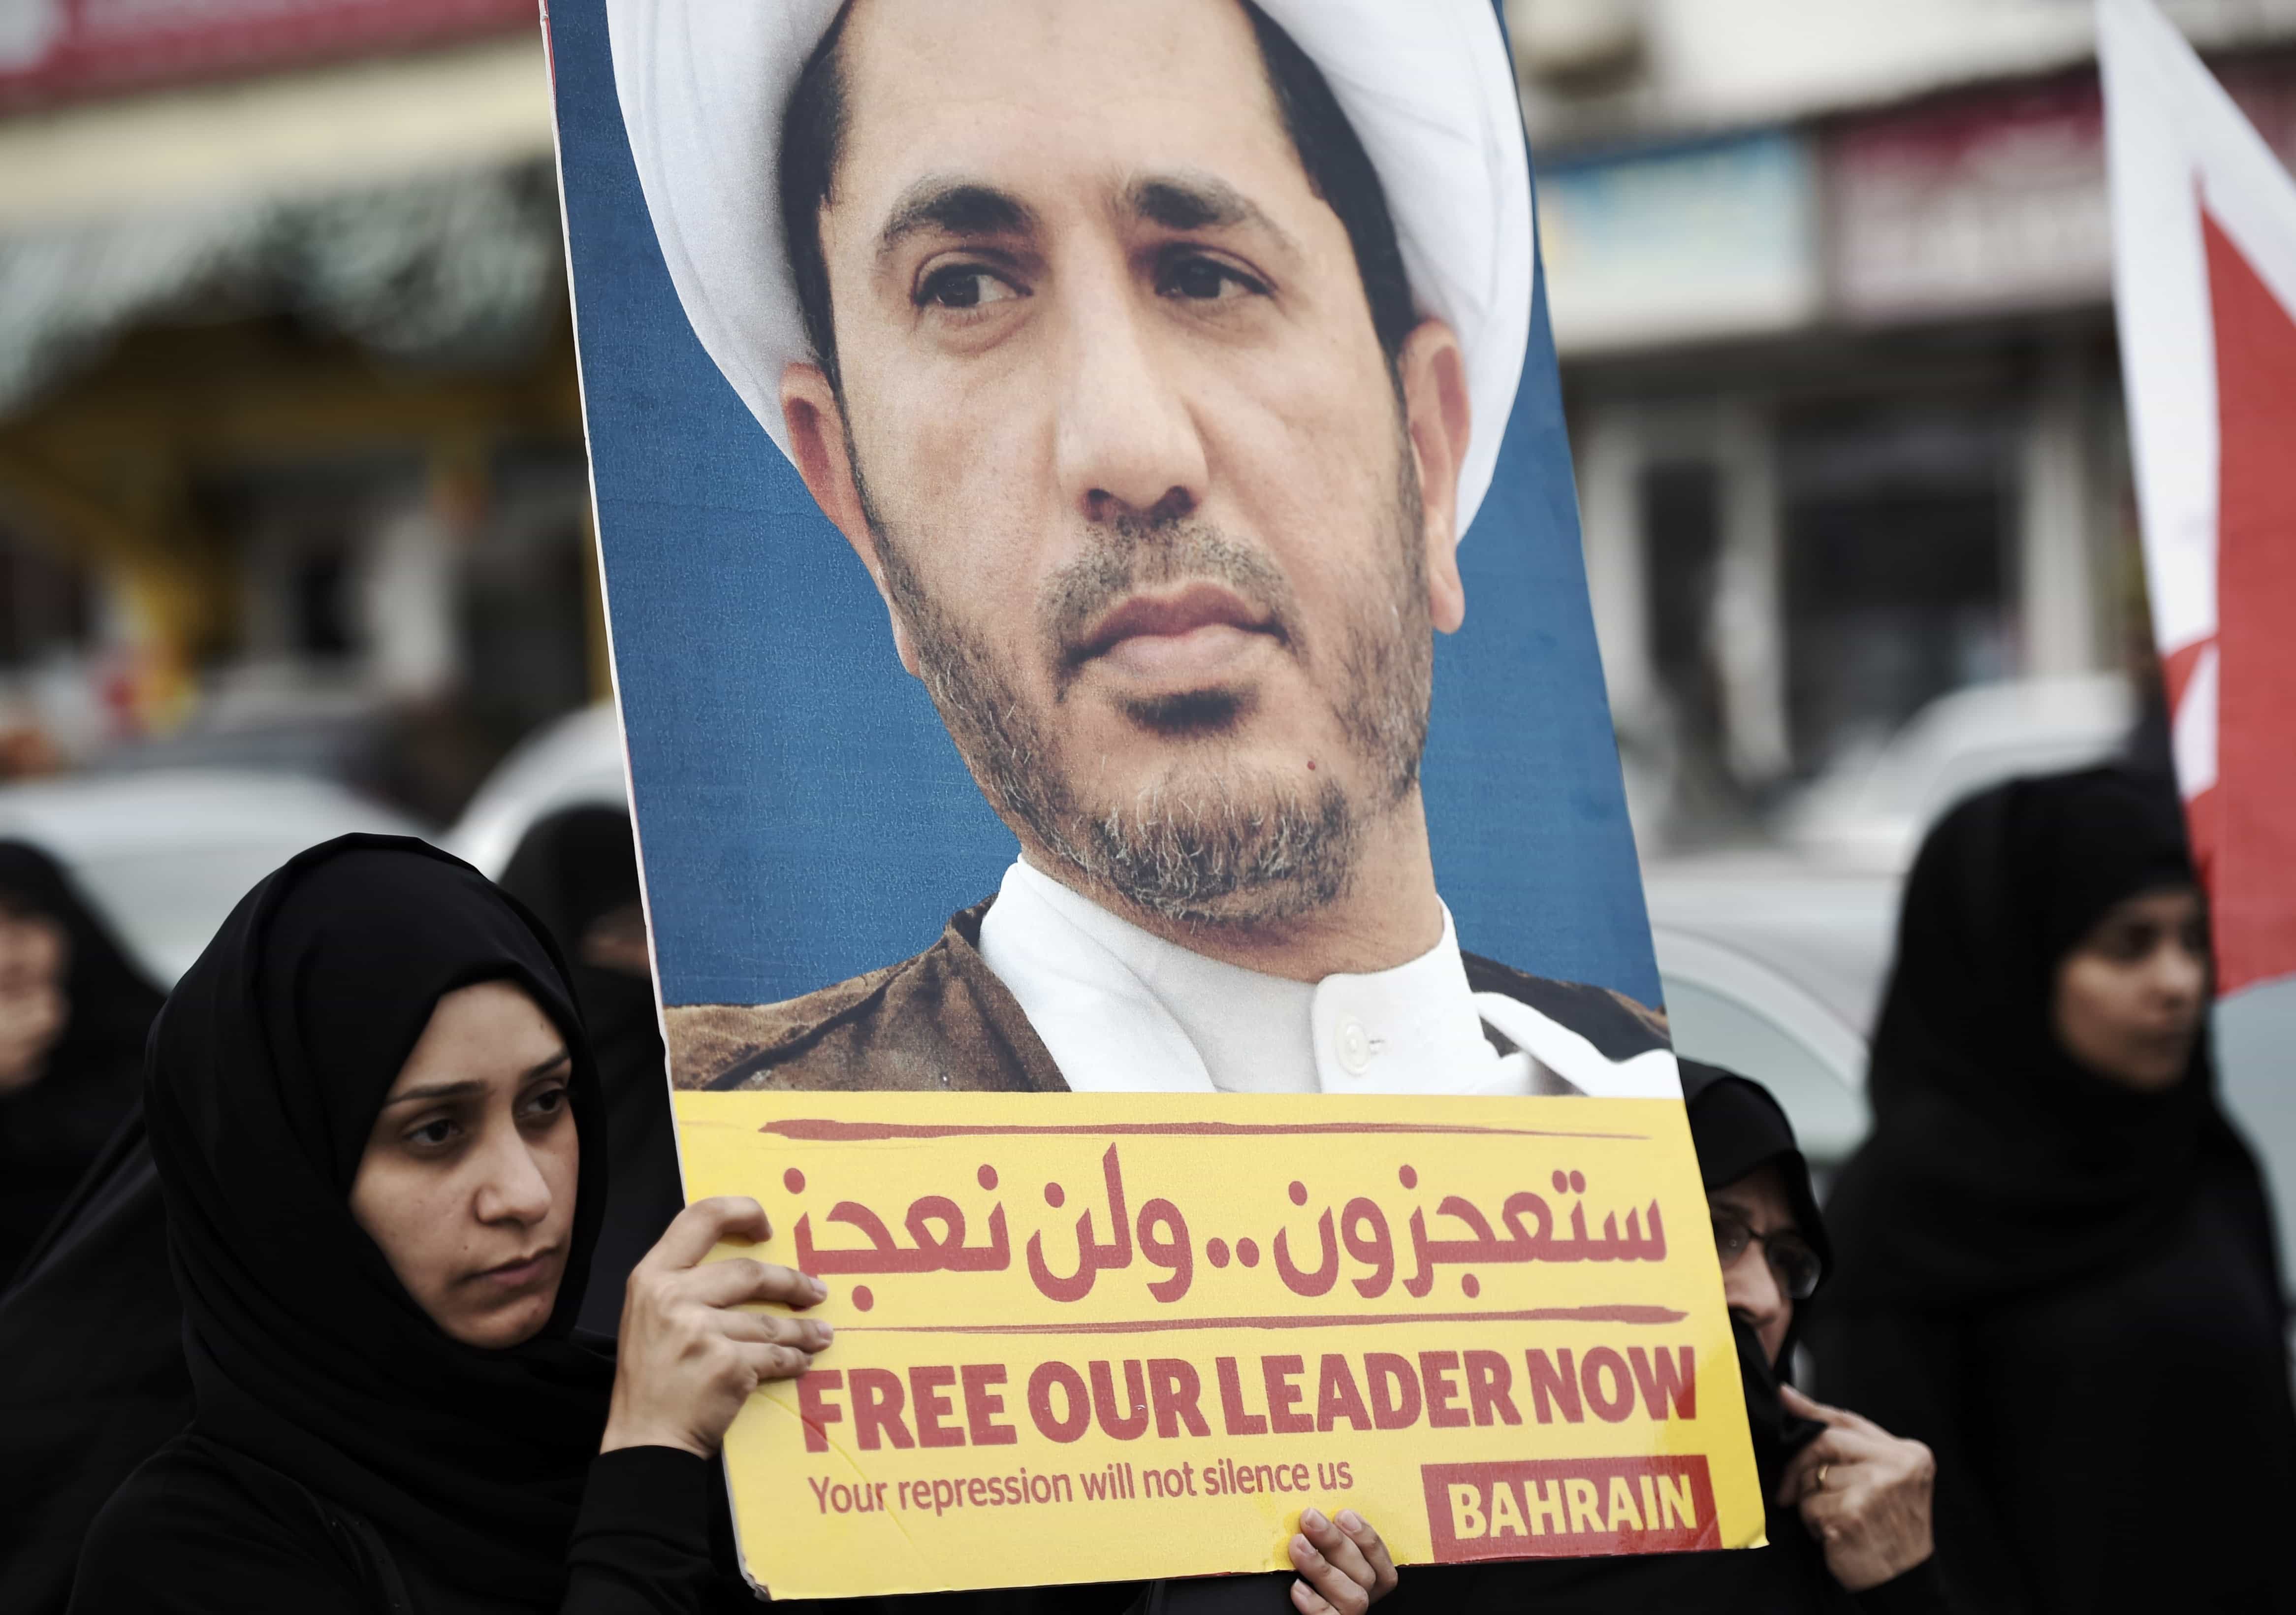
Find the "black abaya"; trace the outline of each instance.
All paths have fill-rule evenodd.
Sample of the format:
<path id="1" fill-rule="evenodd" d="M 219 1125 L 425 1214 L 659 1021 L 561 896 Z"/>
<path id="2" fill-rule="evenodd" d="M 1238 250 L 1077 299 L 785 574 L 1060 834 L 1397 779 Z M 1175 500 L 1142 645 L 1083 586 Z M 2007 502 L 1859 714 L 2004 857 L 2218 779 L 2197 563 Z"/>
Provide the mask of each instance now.
<path id="1" fill-rule="evenodd" d="M 87 1526 L 120 1482 L 190 1421 L 193 1394 L 181 1346 L 181 1315 L 168 1264 L 163 1209 L 138 1107 L 119 1132 L 14 1285 L 0 1297 L 0 1608 L 13 1615 L 63 1615 Z"/>
<path id="2" fill-rule="evenodd" d="M 0 1094 L 0 1287 L 11 1280 L 135 1101 L 145 1037 L 163 997 L 51 857 L 23 841 L 0 841 L 0 909 L 51 921 L 63 935 L 65 1021 L 37 1078 L 23 1088 Z"/>
<path id="3" fill-rule="evenodd" d="M 590 1248 L 603 1214 L 605 1132 L 596 1078 L 556 953 L 537 923 L 466 866 L 416 841 L 355 835 L 304 853 L 244 899 L 170 998 L 153 1034 L 144 1107 L 161 1189 L 195 1401 L 193 1423 L 135 1474 L 100 1515 L 85 1547 L 71 1608 L 95 1615 L 276 1608 L 609 1611 L 696 1608 L 710 1588 L 705 1510 L 713 1467 L 685 1453 L 635 1448 L 595 1458 L 612 1371 L 603 1348 L 572 1332 Z M 347 1196 L 375 1114 L 442 994 L 489 979 L 514 982 L 559 1025 L 573 1060 L 568 1088 L 582 1158 L 569 1261 L 552 1319 L 523 1345 L 487 1352 L 448 1339 L 406 1294 L 349 1211 Z"/>
<path id="4" fill-rule="evenodd" d="M 23 843 L 0 841 L 0 905 L 50 918 L 64 930 L 66 1024 L 37 1083 L 0 1101 L 0 1268 L 17 1275 L 0 1283 L 0 1607 L 15 1615 L 57 1615 L 63 1608 L 85 1526 L 120 1480 L 189 1418 L 189 1383 L 176 1341 L 177 1315 L 166 1265 L 158 1191 L 135 1117 L 144 1042 L 162 998 L 52 858 Z"/>
<path id="5" fill-rule="evenodd" d="M 2296 1609 L 2296 1581 L 2276 1533 L 2296 1502 L 2296 1431 L 2273 1231 L 2259 1168 L 2218 1107 L 2205 1037 L 2183 1080 L 2161 1094 L 2135 1093 L 2079 1066 L 2057 1044 L 2051 1012 L 2058 964 L 2112 905 L 2130 896 L 2192 881 L 2177 801 L 2167 782 L 2110 769 L 2012 783 L 1964 802 L 1933 830 L 1906 884 L 1897 961 L 1873 1052 L 1874 1135 L 1839 1180 L 1829 1210 L 1841 1270 L 1812 1332 L 1822 1394 L 1936 1450 L 1939 1556 L 1959 1593 L 1977 1608 L 2006 1611 Z"/>

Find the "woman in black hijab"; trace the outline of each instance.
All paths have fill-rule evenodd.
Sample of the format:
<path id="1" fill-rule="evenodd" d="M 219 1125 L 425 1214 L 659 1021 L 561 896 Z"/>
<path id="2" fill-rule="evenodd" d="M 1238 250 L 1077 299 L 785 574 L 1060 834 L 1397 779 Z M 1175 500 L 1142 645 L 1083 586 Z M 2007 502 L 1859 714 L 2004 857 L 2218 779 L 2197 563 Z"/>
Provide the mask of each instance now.
<path id="1" fill-rule="evenodd" d="M 84 1526 L 122 1477 L 184 1422 L 190 1397 L 175 1340 L 176 1317 L 165 1267 L 156 1190 L 135 1116 L 144 1041 L 162 998 L 52 858 L 25 843 L 0 840 L 0 1610 L 54 1615 L 62 1609 Z"/>
<path id="2" fill-rule="evenodd" d="M 1765 1549 L 1406 1568 L 1394 1592 L 1374 1605 L 1375 1615 L 1624 1615 L 1677 1611 L 1720 1615 L 1944 1615 L 1955 1609 L 1927 1550 L 1927 1454 L 1858 1417 L 1802 1398 L 1787 1385 L 1792 1347 L 1808 1315 L 1807 1303 L 1827 1268 L 1829 1246 L 1808 1171 L 1785 1113 L 1762 1085 L 1718 1067 L 1681 1061 L 1681 1086 L 1722 1266 L 1754 1456 L 1768 1509 Z M 1158 1583 L 1144 1598 L 1135 1615 L 1283 1615 L 1298 1608 L 1288 1575 Z M 1822 1544 L 1816 1530 L 1830 1524 L 1836 1541 Z M 1850 1592 L 1829 1559 L 1849 1570 Z"/>
<path id="3" fill-rule="evenodd" d="M 91 1613 L 369 1608 L 416 1611 L 700 1609 L 716 1585 L 707 1538 L 715 1443 L 757 1381 L 799 1371 L 828 1336 L 818 1323 L 732 1310 L 739 1300 L 816 1300 L 815 1282 L 754 1262 L 697 1265 L 717 1241 L 759 1238 L 763 1216 L 750 1201 L 710 1201 L 686 1211 L 635 1278 L 619 1359 L 572 1330 L 592 1243 L 604 1212 L 605 1135 L 596 1076 L 556 953 L 536 922 L 467 866 L 414 840 L 353 835 L 302 854 L 244 899 L 171 997 L 153 1035 L 144 1111 L 161 1187 L 195 1401 L 193 1422 L 123 1485 L 89 1533 L 71 1608 Z"/>
<path id="4" fill-rule="evenodd" d="M 21 841 L 0 841 L 0 1287 L 13 1275 L 135 1102 L 145 1037 L 162 997 L 50 857 Z"/>
<path id="5" fill-rule="evenodd" d="M 1812 1336 L 1824 1391 L 1929 1443 L 1939 1455 L 1939 1554 L 1957 1591 L 1979 1607 L 2006 1611 L 2296 1609 L 2296 1575 L 2280 1538 L 2296 1498 L 2296 1436 L 2274 1234 L 2259 1168 L 2217 1105 L 2204 1023 L 2209 997 L 2205 924 L 2174 792 L 2165 780 L 2111 768 L 2013 783 L 1963 803 L 1931 832 L 1910 876 L 1869 1079 L 1875 1132 L 1841 1176 L 1828 1209 L 1841 1270 Z"/>
<path id="6" fill-rule="evenodd" d="M 684 1205 L 674 1141 L 664 1052 L 658 1022 L 635 846 L 628 814 L 619 808 L 587 804 L 553 813 L 537 821 L 522 840 L 498 882 L 539 919 L 561 948 L 596 1060 L 604 1093 L 610 1149 L 609 1209 L 595 1250 L 580 1324 L 601 1333 L 615 1332 L 627 1275 Z"/>
<path id="7" fill-rule="evenodd" d="M 1686 1112 L 1714 1223 L 1756 1465 L 1768 1509 L 1766 1549 L 1603 1561 L 1549 1561 L 1480 1567 L 1471 1595 L 1457 1601 L 1447 1588 L 1415 1595 L 1430 1611 L 1584 1612 L 1680 1609 L 1728 1615 L 1777 1615 L 1864 1611 L 1925 1615 L 1951 1607 L 1927 1557 L 1897 1549 L 1851 1593 L 1830 1569 L 1826 1551 L 1805 1520 L 1816 1466 L 1802 1457 L 1838 1422 L 1872 1431 L 1858 1450 L 1900 1468 L 1902 1443 L 1854 1418 L 1797 1398 L 1788 1386 L 1794 1345 L 1805 1327 L 1810 1297 L 1828 1267 L 1829 1244 L 1807 1165 L 1784 1112 L 1761 1085 L 1725 1069 L 1685 1060 L 1679 1063 Z M 1824 1477 L 1840 1497 L 1855 1481 L 1845 1473 Z M 1923 1490 L 1919 1476 L 1898 1477 L 1896 1489 Z"/>

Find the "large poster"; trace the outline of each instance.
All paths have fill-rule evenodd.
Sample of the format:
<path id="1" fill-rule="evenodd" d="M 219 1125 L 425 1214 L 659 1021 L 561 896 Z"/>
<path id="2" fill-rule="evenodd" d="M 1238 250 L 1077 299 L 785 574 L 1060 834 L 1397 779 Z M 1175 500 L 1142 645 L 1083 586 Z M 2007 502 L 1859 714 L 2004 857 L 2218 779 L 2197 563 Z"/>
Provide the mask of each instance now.
<path id="1" fill-rule="evenodd" d="M 1661 1014 L 1589 619 L 1511 64 L 1487 0 L 1165 0 L 1116 8 L 1074 0 L 559 0 L 549 17 L 582 368 L 612 641 L 689 1193 L 750 1193 L 774 1214 L 771 1256 L 824 1276 L 839 1338 L 805 1380 L 761 1391 L 727 1443 L 746 1568 L 777 1595 L 830 1595 L 1272 1568 L 1301 1504 L 1361 1509 L 1407 1560 L 1743 1545 L 1762 1529 L 1729 1332 Z"/>

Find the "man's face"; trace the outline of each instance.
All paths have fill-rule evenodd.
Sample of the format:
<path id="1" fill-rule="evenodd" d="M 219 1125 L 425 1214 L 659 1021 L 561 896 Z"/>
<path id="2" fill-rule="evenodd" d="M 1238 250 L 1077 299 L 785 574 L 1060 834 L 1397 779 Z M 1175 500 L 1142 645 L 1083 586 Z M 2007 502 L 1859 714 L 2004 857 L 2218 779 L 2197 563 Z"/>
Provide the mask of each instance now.
<path id="1" fill-rule="evenodd" d="M 1458 623 L 1451 501 L 1466 428 L 1464 379 L 1450 333 L 1431 321 L 1406 344 L 1400 390 L 1379 345 L 1345 228 L 1311 186 L 1283 125 L 1247 18 L 1231 0 L 1083 6 L 1057 0 L 861 0 L 842 44 L 849 125 L 823 228 L 841 389 L 795 370 L 783 395 L 807 479 L 864 554 L 889 602 L 905 662 L 923 679 L 984 791 L 1022 839 L 1168 918 L 1242 925 L 1280 921 L 1315 908 L 1345 888 L 1365 830 L 1415 801 L 1434 628 Z"/>

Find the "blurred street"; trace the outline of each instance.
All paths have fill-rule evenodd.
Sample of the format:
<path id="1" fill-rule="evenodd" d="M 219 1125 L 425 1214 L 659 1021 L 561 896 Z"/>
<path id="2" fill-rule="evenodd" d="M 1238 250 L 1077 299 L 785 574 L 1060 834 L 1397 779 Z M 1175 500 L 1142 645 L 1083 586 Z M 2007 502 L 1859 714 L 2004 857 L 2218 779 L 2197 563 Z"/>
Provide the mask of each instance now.
<path id="1" fill-rule="evenodd" d="M 2296 0 L 0 0 L 0 1614 L 254 1609 L 723 1610 L 866 1595 L 957 1612 L 1742 1609 L 1923 1612 L 2296 1608 L 2272 1527 L 2296 1502 Z"/>
<path id="2" fill-rule="evenodd" d="M 0 36 L 0 657 L 6 664 L 0 750 L 14 775 L 165 764 L 283 767 L 337 778 L 434 824 L 447 821 L 520 734 L 605 691 L 552 150 L 547 75 L 530 3 L 467 0 L 130 6 L 36 2 L 11 5 Z"/>
<path id="3" fill-rule="evenodd" d="M 1839 1159 L 1865 1127 L 1858 1086 L 1902 867 L 1924 827 L 1958 796 L 2010 774 L 2072 766 L 2120 750 L 2156 707 L 2114 337 L 2103 128 L 2091 8 L 2079 0 L 1506 0 L 1538 183 L 1550 315 L 1561 358 L 1594 608 L 1676 1030 L 1688 1050 L 1771 1071 L 1821 1160 Z M 443 832 L 492 869 L 537 814 L 619 793 L 611 724 L 569 718 L 610 691 L 553 165 L 549 85 L 532 4 L 517 0 L 13 0 L 0 8 L 0 824 L 56 846 L 164 976 L 180 968 L 247 880 L 307 838 L 351 826 Z M 2187 0 L 2168 7 L 2278 151 L 2296 154 L 2296 0 Z M 472 806 L 514 746 L 540 744 Z"/>

